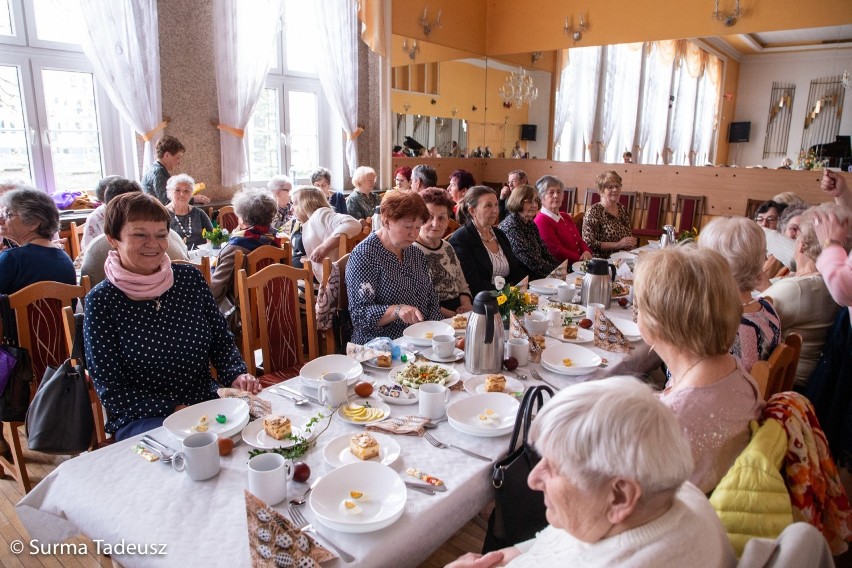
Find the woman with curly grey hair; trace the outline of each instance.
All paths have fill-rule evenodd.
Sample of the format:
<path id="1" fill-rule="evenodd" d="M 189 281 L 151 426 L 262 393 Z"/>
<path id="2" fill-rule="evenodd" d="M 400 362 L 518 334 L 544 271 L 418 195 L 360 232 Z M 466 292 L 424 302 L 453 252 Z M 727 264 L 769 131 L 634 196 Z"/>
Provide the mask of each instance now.
<path id="1" fill-rule="evenodd" d="M 192 206 L 190 202 L 192 198 L 195 185 L 194 179 L 186 174 L 179 174 L 169 178 L 166 184 L 167 197 L 170 201 L 166 207 L 170 216 L 170 228 L 179 234 L 190 250 L 206 243 L 203 233 L 204 230 L 212 231 L 213 227 L 209 217 L 201 209 Z"/>

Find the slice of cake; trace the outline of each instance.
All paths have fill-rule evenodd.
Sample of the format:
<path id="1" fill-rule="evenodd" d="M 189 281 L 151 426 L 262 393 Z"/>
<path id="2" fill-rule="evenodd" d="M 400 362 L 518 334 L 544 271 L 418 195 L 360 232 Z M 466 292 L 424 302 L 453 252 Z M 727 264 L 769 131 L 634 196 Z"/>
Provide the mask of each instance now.
<path id="1" fill-rule="evenodd" d="M 376 363 L 378 367 L 383 367 L 390 368 L 392 364 L 392 360 L 390 355 L 379 355 L 376 359 Z"/>
<path id="2" fill-rule="evenodd" d="M 266 434 L 277 440 L 282 440 L 291 434 L 291 422 L 289 418 L 279 415 L 270 414 L 263 418 L 263 422 L 264 430 Z"/>
<path id="3" fill-rule="evenodd" d="M 352 436 L 350 440 L 350 452 L 361 460 L 367 460 L 379 455 L 380 446 L 376 439 L 368 433 L 364 432 Z"/>
<path id="4" fill-rule="evenodd" d="M 466 329 L 468 321 L 467 317 L 460 314 L 458 314 L 453 317 L 452 322 L 452 327 L 457 330 Z"/>
<path id="5" fill-rule="evenodd" d="M 578 335 L 578 326 L 570 325 L 563 328 L 563 339 L 577 339 Z"/>
<path id="6" fill-rule="evenodd" d="M 506 383 L 506 379 L 503 375 L 499 374 L 491 374 L 486 377 L 485 384 L 485 388 L 486 392 L 503 392 L 505 388 Z"/>

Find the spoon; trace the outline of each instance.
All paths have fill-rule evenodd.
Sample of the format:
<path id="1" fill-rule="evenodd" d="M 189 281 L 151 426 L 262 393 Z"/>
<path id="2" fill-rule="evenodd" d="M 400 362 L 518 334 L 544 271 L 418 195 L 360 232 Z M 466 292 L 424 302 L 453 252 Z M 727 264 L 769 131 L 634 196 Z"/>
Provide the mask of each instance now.
<path id="1" fill-rule="evenodd" d="M 275 389 L 270 389 L 269 393 L 270 392 L 290 400 L 297 406 L 308 404 L 310 401 L 305 398 L 298 398 L 295 396 L 291 396 L 280 391 Z"/>
<path id="2" fill-rule="evenodd" d="M 320 480 L 322 478 L 320 477 L 315 480 L 300 498 L 296 499 L 296 498 L 289 500 L 289 503 L 296 506 L 299 506 L 304 504 L 308 495 Z"/>

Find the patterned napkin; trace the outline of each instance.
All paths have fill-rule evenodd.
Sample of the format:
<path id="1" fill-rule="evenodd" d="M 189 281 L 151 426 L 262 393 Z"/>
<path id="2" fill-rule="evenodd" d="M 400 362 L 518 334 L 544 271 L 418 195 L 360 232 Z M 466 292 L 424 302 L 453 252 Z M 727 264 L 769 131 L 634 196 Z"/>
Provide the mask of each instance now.
<path id="1" fill-rule="evenodd" d="M 319 563 L 335 558 L 334 554 L 320 545 L 305 532 L 301 532 L 288 520 L 255 496 L 246 490 L 245 497 L 251 564 L 253 568 L 272 568 L 282 566 L 290 566 L 302 568 L 319 568 Z"/>
<path id="2" fill-rule="evenodd" d="M 524 292 L 528 291 L 529 283 L 529 276 L 525 276 L 522 280 L 518 282 L 517 286 L 520 291 Z"/>
<path id="3" fill-rule="evenodd" d="M 255 420 L 263 417 L 271 413 L 271 403 L 256 396 L 246 391 L 234 388 L 221 388 L 216 391 L 220 398 L 236 398 L 244 401 L 249 405 L 250 413 L 250 417 Z"/>
<path id="4" fill-rule="evenodd" d="M 595 318 L 592 330 L 594 333 L 594 343 L 596 347 L 612 352 L 628 353 L 634 348 L 621 332 L 603 312 L 602 310 L 595 310 Z"/>
<path id="5" fill-rule="evenodd" d="M 527 330 L 519 318 L 512 312 L 510 316 L 509 338 L 520 338 L 527 339 L 529 343 L 529 347 L 530 351 L 529 356 L 530 361 L 536 363 L 540 362 L 541 354 L 543 350 L 543 341 L 539 342 L 533 338 L 542 336 L 532 336 Z"/>
<path id="6" fill-rule="evenodd" d="M 388 351 L 384 351 L 348 342 L 346 349 L 346 355 L 356 361 L 361 362 L 367 361 L 375 358 L 381 355 L 390 356 L 392 352 Z"/>
<path id="7" fill-rule="evenodd" d="M 565 280 L 568 273 L 568 260 L 565 260 L 551 272 L 548 276 L 548 278 L 555 278 L 561 280 Z"/>
<path id="8" fill-rule="evenodd" d="M 368 425 L 364 428 L 367 430 L 386 432 L 392 434 L 422 436 L 425 432 L 424 424 L 430 422 L 430 420 L 419 416 L 406 416 L 386 419 L 380 422 Z"/>

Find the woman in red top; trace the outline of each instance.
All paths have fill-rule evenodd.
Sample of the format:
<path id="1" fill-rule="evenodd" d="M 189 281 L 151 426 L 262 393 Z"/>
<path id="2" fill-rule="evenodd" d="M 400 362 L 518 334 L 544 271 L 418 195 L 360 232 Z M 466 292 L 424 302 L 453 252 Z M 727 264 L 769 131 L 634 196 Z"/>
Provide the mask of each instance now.
<path id="1" fill-rule="evenodd" d="M 564 185 L 556 176 L 545 175 L 536 182 L 537 191 L 542 203 L 542 207 L 534 220 L 542 239 L 550 252 L 560 263 L 566 260 L 573 262 L 592 258 L 592 254 L 582 237 L 571 216 L 558 210 L 563 200 Z"/>

